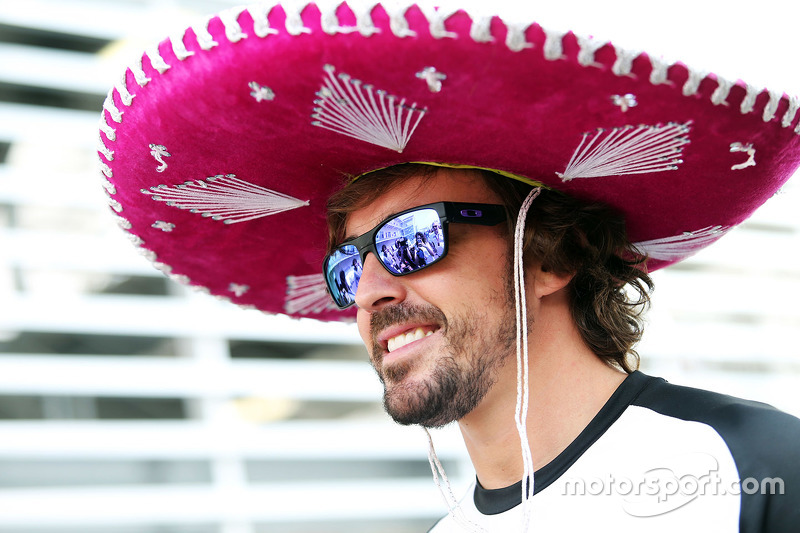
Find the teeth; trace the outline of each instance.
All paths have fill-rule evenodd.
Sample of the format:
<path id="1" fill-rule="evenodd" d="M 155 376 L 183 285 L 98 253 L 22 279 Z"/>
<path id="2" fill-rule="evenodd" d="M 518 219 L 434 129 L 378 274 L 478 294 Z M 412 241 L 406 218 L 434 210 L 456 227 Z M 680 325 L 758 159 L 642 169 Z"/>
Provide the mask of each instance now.
<path id="1" fill-rule="evenodd" d="M 387 346 L 389 353 L 404 346 L 416 340 L 419 340 L 434 333 L 431 329 L 427 331 L 419 327 L 411 331 L 401 334 L 388 340 Z"/>

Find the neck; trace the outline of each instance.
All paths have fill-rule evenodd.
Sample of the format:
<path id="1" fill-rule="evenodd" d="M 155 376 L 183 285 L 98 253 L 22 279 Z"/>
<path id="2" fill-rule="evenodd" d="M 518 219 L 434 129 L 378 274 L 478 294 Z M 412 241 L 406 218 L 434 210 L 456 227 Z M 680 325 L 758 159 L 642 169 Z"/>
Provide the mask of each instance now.
<path id="1" fill-rule="evenodd" d="M 585 345 L 571 321 L 540 309 L 529 332 L 529 403 L 527 421 L 527 432 L 535 470 L 550 462 L 576 438 L 603 406 L 628 374 L 607 365 Z M 516 364 L 513 354 L 500 371 L 496 383 L 478 407 L 458 422 L 480 484 L 489 489 L 506 487 L 520 480 L 523 474 L 521 446 L 514 418 L 516 399 Z"/>

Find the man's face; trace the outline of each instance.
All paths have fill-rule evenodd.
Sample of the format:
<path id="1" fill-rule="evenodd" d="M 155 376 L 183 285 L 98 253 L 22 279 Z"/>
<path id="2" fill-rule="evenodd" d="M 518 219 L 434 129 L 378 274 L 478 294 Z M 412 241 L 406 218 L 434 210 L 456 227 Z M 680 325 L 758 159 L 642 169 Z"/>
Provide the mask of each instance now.
<path id="1" fill-rule="evenodd" d="M 504 363 L 515 351 L 515 320 L 509 280 L 508 242 L 504 225 L 489 227 L 451 223 L 449 230 L 449 248 L 447 256 L 435 265 L 407 276 L 397 277 L 390 275 L 371 253 L 366 258 L 356 297 L 359 332 L 370 353 L 371 361 L 385 387 L 384 404 L 388 413 L 399 423 L 436 427 L 461 419 L 486 399 Z M 390 215 L 418 205 L 441 201 L 500 203 L 499 198 L 489 190 L 479 176 L 465 171 L 442 169 L 433 179 L 410 178 L 366 207 L 352 213 L 346 222 L 347 238 L 363 234 Z"/>

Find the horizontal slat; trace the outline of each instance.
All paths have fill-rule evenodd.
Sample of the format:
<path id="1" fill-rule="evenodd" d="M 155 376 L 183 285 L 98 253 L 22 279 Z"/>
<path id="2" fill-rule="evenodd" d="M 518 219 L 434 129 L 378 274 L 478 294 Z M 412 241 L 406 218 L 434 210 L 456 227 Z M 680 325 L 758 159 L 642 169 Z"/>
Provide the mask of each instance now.
<path id="1" fill-rule="evenodd" d="M 229 303 L 221 302 L 202 294 L 191 293 L 185 298 L 114 296 L 53 297 L 49 295 L 23 296 L 8 295 L 0 308 L 0 332 L 33 331 L 146 336 L 213 338 L 230 338 L 244 340 L 262 340 L 316 343 L 357 344 L 361 342 L 353 323 L 323 323 L 308 319 L 294 319 L 281 315 L 269 315 L 253 310 L 245 310 Z"/>
<path id="2" fill-rule="evenodd" d="M 637 349 L 643 357 L 670 358 L 683 361 L 692 360 L 697 362 L 742 364 L 749 361 L 764 366 L 775 366 L 800 365 L 800 345 L 796 341 L 798 326 L 790 324 L 744 324 L 687 320 L 678 322 L 663 312 L 654 312 L 645 327 L 644 338 Z"/>
<path id="3" fill-rule="evenodd" d="M 295 483 L 251 486 L 245 490 L 212 488 L 204 486 L 134 487 L 4 490 L 0 492 L 0 522 L 5 527 L 33 526 L 120 525 L 180 524 L 215 523 L 232 519 L 243 522 L 270 523 L 284 521 L 318 522 L 324 531 L 324 523 L 340 520 L 377 520 L 429 518 L 433 521 L 448 511 L 431 479 L 386 479 L 379 481 L 362 482 L 350 481 Z"/>
<path id="4" fill-rule="evenodd" d="M 100 95 L 105 95 L 113 84 L 114 76 L 118 76 L 122 69 L 116 69 L 112 72 L 109 67 L 92 54 L 10 44 L 0 43 L 0 82 L 7 83 Z"/>
<path id="5" fill-rule="evenodd" d="M 378 401 L 382 390 L 364 354 L 365 361 L 350 361 L 228 360 L 206 364 L 189 358 L 159 357 L 62 356 L 0 355 L 0 394 L 79 395 L 90 396 L 141 397 L 204 397 L 227 398 L 239 396 L 253 396 L 328 401 Z"/>
<path id="6" fill-rule="evenodd" d="M 53 270 L 66 270 L 131 275 L 161 277 L 165 275 L 156 269 L 145 259 L 130 242 L 122 231 L 113 231 L 115 224 L 110 215 L 105 221 L 111 231 L 105 236 L 93 236 L 81 233 L 5 229 L 0 226 L 0 249 L 4 250 L 0 263 L 36 271 L 44 269 Z"/>
<path id="7" fill-rule="evenodd" d="M 124 422 L 108 421 L 0 421 L 0 459 L 49 460 L 204 460 L 222 457 L 233 457 L 245 460 L 291 460 L 314 459 L 347 460 L 408 460 L 425 459 L 428 445 L 424 432 L 419 427 L 402 427 L 390 421 L 387 416 L 360 419 L 296 421 L 260 425 L 230 422 L 219 424 L 191 421 Z M 460 460 L 466 457 L 463 441 L 456 425 L 431 432 L 441 459 Z"/>
<path id="8" fill-rule="evenodd" d="M 88 168 L 83 172 L 56 172 L 31 160 L 29 165 L 21 164 L 16 166 L 0 163 L 0 202 L 13 204 L 64 208 L 100 210 L 108 209 L 105 195 L 103 191 L 100 171 Z"/>
<path id="9" fill-rule="evenodd" d="M 196 13 L 211 13 L 238 2 L 219 0 L 185 1 L 153 4 L 141 1 L 125 2 L 111 2 L 80 0 L 72 0 L 68 3 L 57 0 L 28 0 L 24 2 L 4 2 L 3 7 L 3 23 L 51 32 L 79 35 L 100 39 L 114 40 L 135 35 L 155 35 L 160 37 L 169 33 L 175 27 L 183 27 L 197 18 Z"/>
<path id="10" fill-rule="evenodd" d="M 57 146 L 66 146 L 95 149 L 98 143 L 101 108 L 95 112 L 83 111 L 0 102 L 0 142 L 34 141 L 43 146 L 48 142 L 56 143 Z"/>
<path id="11" fill-rule="evenodd" d="M 694 272 L 678 269 L 667 269 L 653 274 L 656 288 L 653 298 L 653 305 L 668 310 L 675 319 L 696 320 L 700 318 L 709 322 L 722 321 L 749 317 L 753 320 L 768 321 L 800 325 L 800 309 L 795 303 L 800 297 L 800 276 L 777 277 L 770 275 L 722 273 L 714 271 Z M 757 253 L 751 250 L 745 250 L 741 253 Z"/>

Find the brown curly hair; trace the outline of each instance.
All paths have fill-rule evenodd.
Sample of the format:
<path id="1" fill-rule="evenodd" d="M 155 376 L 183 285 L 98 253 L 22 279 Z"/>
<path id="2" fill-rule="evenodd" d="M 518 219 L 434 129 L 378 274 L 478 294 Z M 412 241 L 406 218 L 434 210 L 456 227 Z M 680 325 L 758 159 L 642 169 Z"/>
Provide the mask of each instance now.
<path id="1" fill-rule="evenodd" d="M 644 269 L 645 257 L 629 242 L 623 217 L 604 204 L 588 204 L 559 192 L 545 189 L 534 202 L 527 217 L 524 244 L 526 264 L 539 263 L 543 270 L 573 276 L 568 285 L 571 313 L 584 341 L 596 355 L 608 364 L 630 373 L 639 367 L 639 356 L 633 348 L 643 334 L 643 313 L 649 305 L 653 282 Z M 412 176 L 430 179 L 437 175 L 438 167 L 416 164 L 404 164 L 373 172 L 352 181 L 328 200 L 329 252 L 343 240 L 346 221 L 350 213 L 367 205 L 390 190 L 404 179 Z M 488 187 L 500 197 L 508 213 L 509 247 L 513 246 L 513 227 L 521 205 L 533 186 L 486 170 L 470 169 L 481 175 Z"/>

